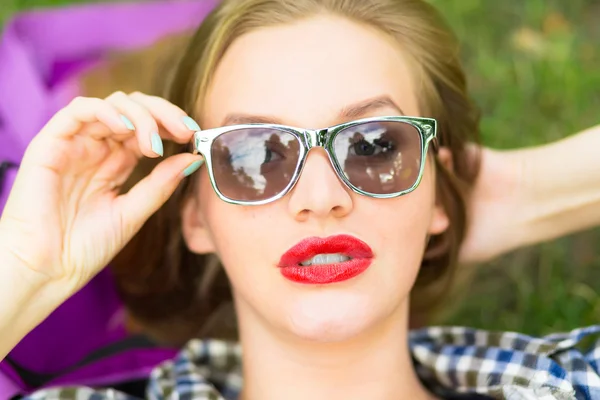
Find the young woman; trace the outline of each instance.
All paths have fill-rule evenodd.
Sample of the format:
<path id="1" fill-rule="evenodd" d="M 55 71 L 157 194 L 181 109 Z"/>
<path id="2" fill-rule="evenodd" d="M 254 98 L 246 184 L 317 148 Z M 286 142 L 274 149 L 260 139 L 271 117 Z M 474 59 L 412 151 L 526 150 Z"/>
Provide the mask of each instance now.
<path id="1" fill-rule="evenodd" d="M 502 337 L 466 330 L 429 330 L 408 334 L 409 310 L 428 308 L 450 282 L 466 227 L 466 196 L 476 176 L 466 144 L 477 139 L 477 115 L 468 99 L 455 41 L 430 5 L 418 0 L 231 0 L 223 2 L 202 24 L 180 61 L 165 98 L 118 92 L 105 99 L 78 98 L 54 116 L 30 144 L 0 223 L 0 305 L 0 351 L 3 355 L 48 314 L 112 260 L 131 316 L 156 339 L 178 343 L 195 336 L 228 338 L 239 332 L 240 346 L 217 340 L 191 341 L 178 359 L 153 372 L 148 387 L 149 398 L 218 398 L 217 389 L 226 397 L 252 399 L 454 398 L 479 393 L 500 398 L 592 398 L 600 388 L 594 359 L 566 349 L 593 327 L 567 337 L 533 340 L 508 334 Z M 34 394 L 33 398 L 125 398 L 112 390 L 71 388 Z M 237 327 L 227 318 L 229 302 L 235 305 Z M 224 270 L 232 286 L 223 282 Z"/>

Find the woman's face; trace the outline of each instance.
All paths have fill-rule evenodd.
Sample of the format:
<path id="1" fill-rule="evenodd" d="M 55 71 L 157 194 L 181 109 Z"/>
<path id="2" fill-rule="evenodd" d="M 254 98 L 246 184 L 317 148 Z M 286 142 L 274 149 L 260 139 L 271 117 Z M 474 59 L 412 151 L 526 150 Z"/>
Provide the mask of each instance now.
<path id="1" fill-rule="evenodd" d="M 440 233 L 448 226 L 447 216 L 435 203 L 434 170 L 429 158 L 420 186 L 410 194 L 392 199 L 374 199 L 351 192 L 338 178 L 323 148 L 315 148 L 310 151 L 303 171 L 294 189 L 280 200 L 261 206 L 243 206 L 227 204 L 219 199 L 212 189 L 205 167 L 196 178 L 200 180 L 198 192 L 184 207 L 184 235 L 191 250 L 200 253 L 215 252 L 222 260 L 232 284 L 241 326 L 255 324 L 306 339 L 322 341 L 339 341 L 364 333 L 392 319 L 406 318 L 409 293 L 417 275 L 428 235 Z M 227 51 L 217 69 L 201 117 L 204 129 L 222 126 L 231 115 L 275 120 L 279 123 L 304 128 L 321 128 L 364 117 L 395 115 L 419 116 L 418 101 L 418 83 L 414 81 L 401 49 L 379 31 L 340 18 L 322 16 L 287 25 L 258 29 L 238 38 Z M 327 238 L 335 235 L 349 235 L 367 244 L 373 252 L 368 268 L 353 278 L 326 284 L 302 283 L 285 278 L 279 261 L 284 253 L 306 238 Z M 344 112 L 368 100 L 387 96 L 395 104 L 380 102 L 344 117 Z"/>

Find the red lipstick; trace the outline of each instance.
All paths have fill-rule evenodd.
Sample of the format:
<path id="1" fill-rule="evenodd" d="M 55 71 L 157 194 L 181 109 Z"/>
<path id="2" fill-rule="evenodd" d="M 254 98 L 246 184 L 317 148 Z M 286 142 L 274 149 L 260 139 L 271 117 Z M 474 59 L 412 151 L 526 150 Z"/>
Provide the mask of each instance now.
<path id="1" fill-rule="evenodd" d="M 285 278 L 294 282 L 308 284 L 326 284 L 338 282 L 353 278 L 365 271 L 371 264 L 373 257 L 373 250 L 365 243 L 350 235 L 338 235 L 325 238 L 312 237 L 303 240 L 284 253 L 279 262 L 280 272 Z M 340 254 L 351 258 L 345 261 L 323 264 L 318 264 L 303 266 L 301 264 L 320 254 Z"/>

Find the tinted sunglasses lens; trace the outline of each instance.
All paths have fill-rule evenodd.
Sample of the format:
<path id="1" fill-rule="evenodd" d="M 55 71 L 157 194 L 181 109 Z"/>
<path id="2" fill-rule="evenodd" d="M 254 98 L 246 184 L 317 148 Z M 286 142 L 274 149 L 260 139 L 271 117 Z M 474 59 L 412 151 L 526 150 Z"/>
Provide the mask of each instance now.
<path id="1" fill-rule="evenodd" d="M 351 184 L 357 188 L 368 193 L 377 194 L 389 194 L 401 192 L 411 188 L 417 181 L 421 167 L 422 149 L 421 136 L 417 128 L 409 123 L 401 122 L 389 122 L 371 122 L 357 125 L 346 129 L 338 133 L 333 143 L 335 157 L 346 177 Z"/>
<path id="2" fill-rule="evenodd" d="M 298 165 L 301 145 L 298 139 L 293 135 L 285 131 L 269 128 L 256 127 L 230 131 L 217 137 L 213 143 L 211 150 L 212 166 L 215 183 L 219 191 L 227 198 L 237 201 L 259 201 L 271 198 L 282 192 L 290 183 Z"/>

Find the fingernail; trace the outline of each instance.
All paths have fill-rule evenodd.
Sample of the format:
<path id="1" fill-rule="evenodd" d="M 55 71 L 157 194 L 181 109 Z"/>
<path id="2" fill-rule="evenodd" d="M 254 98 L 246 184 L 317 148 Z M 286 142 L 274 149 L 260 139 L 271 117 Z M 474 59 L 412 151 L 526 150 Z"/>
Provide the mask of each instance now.
<path id="1" fill-rule="evenodd" d="M 131 121 L 125 116 L 121 114 L 120 117 L 122 121 L 126 126 L 129 130 L 135 130 L 135 127 Z"/>
<path id="2" fill-rule="evenodd" d="M 185 116 L 184 118 L 183 116 L 183 122 L 189 130 L 196 131 L 200 131 L 201 129 L 197 123 L 190 117 L 189 116 Z"/>
<path id="3" fill-rule="evenodd" d="M 151 147 L 152 151 L 162 157 L 164 154 L 164 152 L 162 140 L 160 136 L 157 132 L 152 132 L 151 137 Z"/>
<path id="4" fill-rule="evenodd" d="M 203 165 L 204 161 L 203 160 L 199 160 L 194 162 L 184 169 L 183 174 L 186 177 L 194 173 L 195 172 Z"/>

